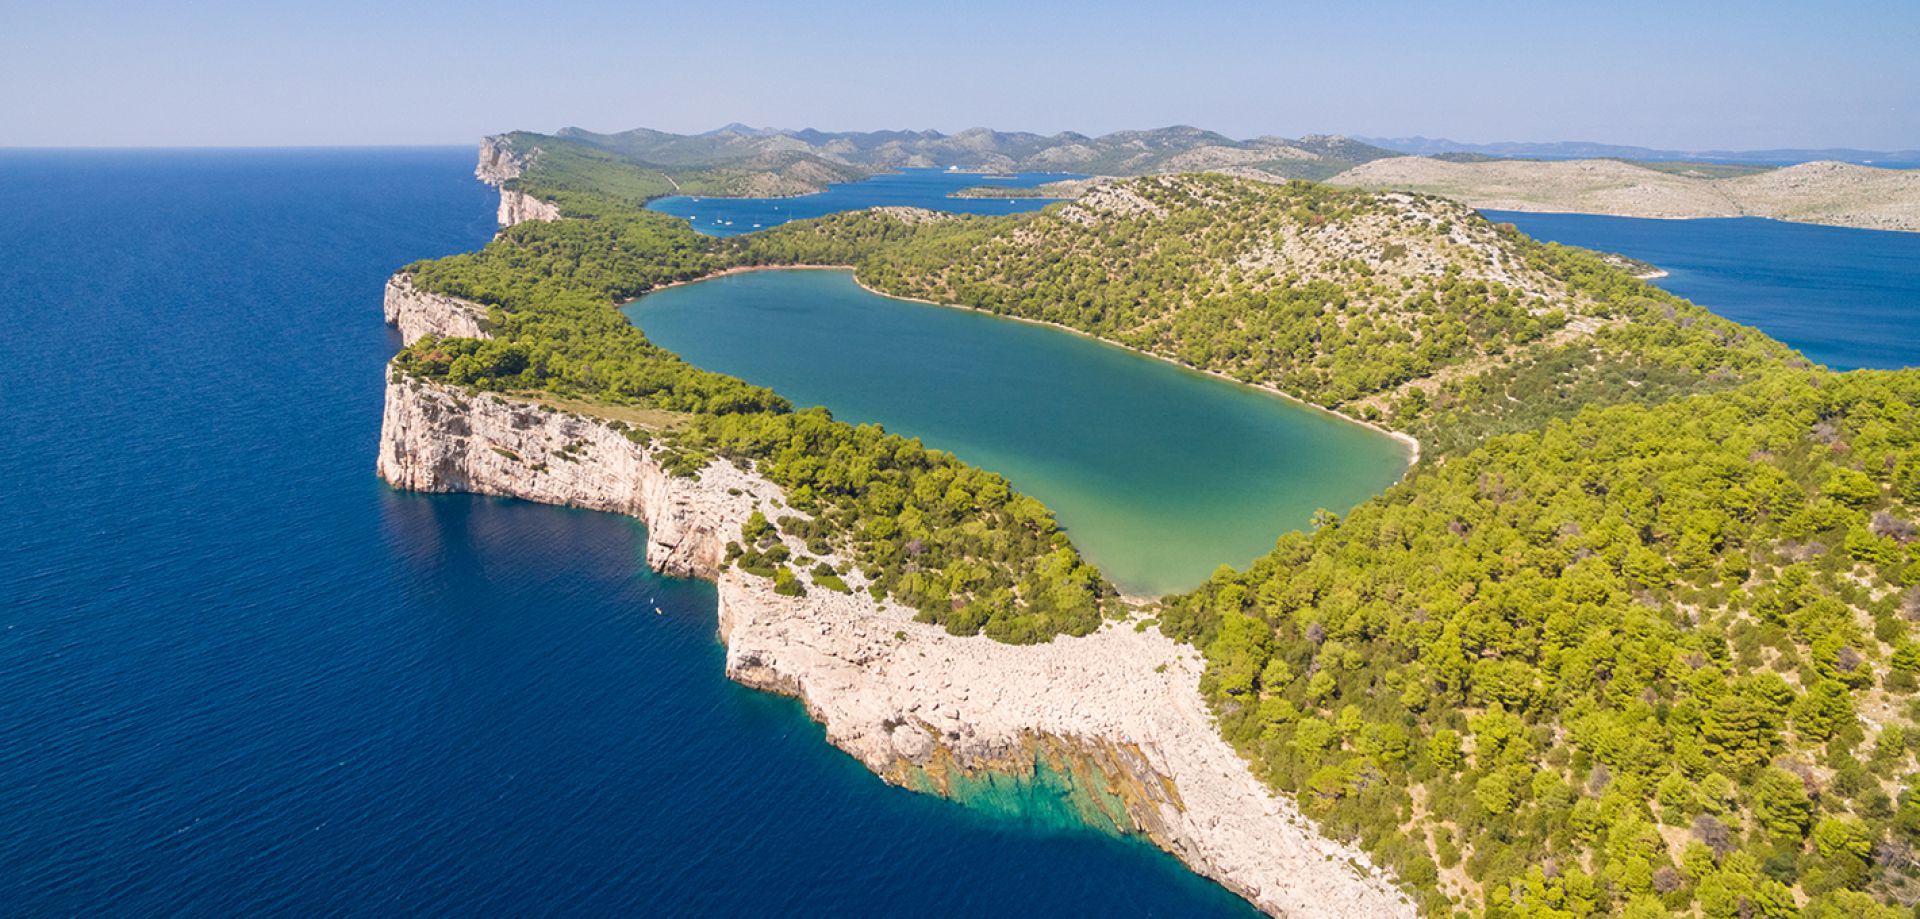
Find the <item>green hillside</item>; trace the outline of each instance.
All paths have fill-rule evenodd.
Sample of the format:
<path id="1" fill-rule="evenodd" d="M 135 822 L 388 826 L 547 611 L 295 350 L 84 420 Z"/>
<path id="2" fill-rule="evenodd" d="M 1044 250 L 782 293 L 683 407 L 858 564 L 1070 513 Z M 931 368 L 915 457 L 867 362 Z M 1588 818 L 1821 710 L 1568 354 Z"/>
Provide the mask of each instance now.
<path id="1" fill-rule="evenodd" d="M 412 266 L 420 286 L 493 305 L 493 341 L 422 341 L 401 355 L 399 371 L 486 389 L 529 390 L 692 413 L 684 434 L 662 432 L 683 469 L 716 455 L 755 462 L 821 522 L 807 536 L 850 550 L 885 589 L 955 631 L 1026 641 L 1094 628 L 1112 593 L 1034 502 L 939 453 L 813 412 L 793 414 L 776 394 L 689 367 L 626 324 L 614 304 L 660 284 L 744 265 L 843 263 L 879 290 L 1059 324 L 1420 436 L 1426 454 L 1405 481 L 1341 519 L 1280 537 L 1273 554 L 1160 606 L 1161 627 L 1204 651 L 1206 692 L 1224 733 L 1276 789 L 1295 795 L 1330 835 L 1356 840 L 1414 890 L 1430 915 L 1910 916 L 1920 809 L 1910 790 L 1920 743 L 1920 526 L 1920 371 L 1832 373 L 1764 335 L 1651 287 L 1595 254 L 1537 243 L 1440 199 L 1196 175 L 1127 180 L 1037 213 L 987 219 L 896 209 L 828 217 L 721 242 L 634 207 L 636 187 L 539 164 L 528 180 L 578 183 L 565 220 L 516 226 L 480 252 Z M 778 577 L 786 564 L 744 533 L 740 564 Z"/>

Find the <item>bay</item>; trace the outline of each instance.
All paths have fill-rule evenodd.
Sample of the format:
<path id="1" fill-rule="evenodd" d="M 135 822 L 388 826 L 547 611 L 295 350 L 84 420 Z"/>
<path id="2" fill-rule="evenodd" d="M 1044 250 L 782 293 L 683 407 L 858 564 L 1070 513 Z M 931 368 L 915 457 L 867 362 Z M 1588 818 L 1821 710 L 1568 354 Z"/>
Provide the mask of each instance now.
<path id="1" fill-rule="evenodd" d="M 1756 218 L 1667 220 L 1590 215 L 1486 211 L 1490 219 L 1513 224 L 1534 238 L 1631 256 L 1668 272 L 1652 282 L 1734 321 L 1756 327 L 1802 351 L 1813 360 L 1839 370 L 1867 368 L 1889 369 L 1920 365 L 1920 234 L 1804 224 Z"/>

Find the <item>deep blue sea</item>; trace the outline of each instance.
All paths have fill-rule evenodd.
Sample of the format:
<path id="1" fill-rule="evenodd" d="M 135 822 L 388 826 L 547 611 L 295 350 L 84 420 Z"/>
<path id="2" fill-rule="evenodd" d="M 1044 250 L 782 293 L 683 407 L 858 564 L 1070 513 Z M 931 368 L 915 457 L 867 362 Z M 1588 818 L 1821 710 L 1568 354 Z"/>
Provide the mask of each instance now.
<path id="1" fill-rule="evenodd" d="M 1629 255 L 1670 272 L 1654 283 L 1732 320 L 1754 326 L 1795 347 L 1815 361 L 1837 369 L 1892 368 L 1920 365 L 1920 234 L 1822 226 L 1753 218 L 1664 220 L 1591 215 L 1485 211 L 1490 220 L 1512 223 L 1534 238 Z"/>
<path id="2" fill-rule="evenodd" d="M 857 182 L 830 185 L 826 191 L 810 195 L 769 199 L 674 196 L 660 199 L 650 205 L 653 209 L 688 219 L 692 227 L 708 235 L 733 236 L 795 220 L 813 218 L 837 212 L 881 206 L 912 206 L 957 213 L 1002 214 L 1036 210 L 1053 201 L 1045 198 L 984 198 L 952 197 L 954 191 L 981 186 L 1032 187 L 1049 182 L 1082 177 L 1064 173 L 977 174 L 933 169 L 910 169 L 879 175 Z"/>
<path id="3" fill-rule="evenodd" d="M 1031 820 L 988 815 L 887 787 L 826 742 L 799 706 L 725 681 L 709 585 L 651 575 L 639 524 L 621 517 L 482 498 L 394 493 L 373 476 L 384 364 L 398 342 L 380 323 L 380 285 L 393 269 L 416 258 L 473 249 L 491 236 L 493 199 L 471 176 L 472 151 L 0 152 L 0 682 L 0 915 L 552 915 L 556 914 L 1247 915 L 1247 906 L 1146 845 Z"/>

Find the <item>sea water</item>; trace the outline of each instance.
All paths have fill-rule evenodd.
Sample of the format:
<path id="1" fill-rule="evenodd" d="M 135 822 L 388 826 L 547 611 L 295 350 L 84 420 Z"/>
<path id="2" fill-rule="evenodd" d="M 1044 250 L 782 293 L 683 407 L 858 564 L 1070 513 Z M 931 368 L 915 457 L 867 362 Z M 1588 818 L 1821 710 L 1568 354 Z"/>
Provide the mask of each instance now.
<path id="1" fill-rule="evenodd" d="M 386 362 L 399 343 L 381 324 L 380 285 L 406 261 L 477 248 L 492 235 L 493 195 L 471 178 L 471 149 L 436 150 L 0 153 L 0 544 L 0 912 L 16 915 L 529 915 L 790 914 L 967 915 L 1248 915 L 1245 904 L 1147 845 L 1080 827 L 1070 803 L 1009 794 L 989 813 L 890 788 L 827 743 L 799 705 L 725 680 L 710 584 L 658 577 L 644 567 L 644 530 L 630 518 L 495 499 L 396 493 L 373 476 Z"/>
<path id="2" fill-rule="evenodd" d="M 1754 326 L 1797 348 L 1814 361 L 1842 370 L 1865 368 L 1892 369 L 1920 364 L 1920 234 L 1813 225 L 1756 218 L 1665 220 L 1578 214 L 1553 214 L 1487 211 L 1489 219 L 1513 224 L 1535 238 L 1628 255 L 1669 272 L 1652 282 L 1734 321 Z"/>

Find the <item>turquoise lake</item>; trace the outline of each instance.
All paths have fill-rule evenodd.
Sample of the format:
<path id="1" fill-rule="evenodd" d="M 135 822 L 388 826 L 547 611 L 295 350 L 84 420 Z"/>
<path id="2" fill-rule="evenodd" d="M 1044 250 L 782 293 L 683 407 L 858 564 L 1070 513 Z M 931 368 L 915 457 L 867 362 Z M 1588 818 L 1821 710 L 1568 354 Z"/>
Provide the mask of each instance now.
<path id="1" fill-rule="evenodd" d="M 876 422 L 1002 475 L 1052 508 L 1079 548 L 1125 591 L 1146 596 L 1192 588 L 1221 564 L 1243 566 L 1270 549 L 1280 533 L 1305 527 L 1318 507 L 1342 513 L 1390 485 L 1405 470 L 1407 451 L 1388 436 L 1309 407 L 1064 331 L 975 312 L 887 298 L 862 289 L 847 271 L 785 270 L 740 274 L 654 292 L 629 306 L 626 314 L 654 340 L 698 365 L 773 387 L 800 405 L 823 405 L 850 423 Z"/>
<path id="2" fill-rule="evenodd" d="M 1028 187 L 1081 176 L 1063 173 L 982 174 L 932 169 L 907 169 L 851 183 L 834 184 L 822 193 L 784 198 L 728 198 L 673 196 L 650 203 L 652 209 L 688 219 L 691 226 L 706 235 L 733 236 L 791 221 L 880 206 L 911 206 L 957 213 L 994 215 L 1036 210 L 1053 201 L 1045 198 L 975 198 L 953 197 L 954 191 L 979 186 Z"/>

